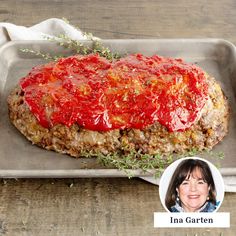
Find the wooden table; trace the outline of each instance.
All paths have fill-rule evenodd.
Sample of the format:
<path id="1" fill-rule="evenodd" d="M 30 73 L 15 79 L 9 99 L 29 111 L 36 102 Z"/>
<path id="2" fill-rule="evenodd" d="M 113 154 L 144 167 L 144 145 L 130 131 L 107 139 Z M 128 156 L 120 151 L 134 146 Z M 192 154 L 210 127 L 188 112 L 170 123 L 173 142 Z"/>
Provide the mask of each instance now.
<path id="1" fill-rule="evenodd" d="M 109 178 L 97 179 L 36 179 L 2 180 L 0 187 L 0 235 L 64 235 L 89 235 L 93 236 L 100 235 L 148 236 L 152 235 L 185 236 L 198 236 L 235 235 L 236 229 L 236 194 L 227 193 L 219 211 L 231 212 L 231 229 L 157 229 L 153 227 L 153 213 L 157 211 L 164 211 L 159 199 L 158 187 L 136 178 L 130 180 L 125 178 Z M 29 26 L 51 17 L 66 18 L 73 24 L 78 26 L 83 30 L 102 38 L 203 38 L 207 37 L 224 38 L 236 44 L 236 4 L 235 0 L 211 1 L 168 0 L 164 1 L 154 0 L 150 1 L 144 0 L 129 1 L 125 0 L 107 1 L 77 0 L 45 0 L 41 1 L 35 0 L 0 0 L 0 22 L 10 22 L 21 25 Z"/>

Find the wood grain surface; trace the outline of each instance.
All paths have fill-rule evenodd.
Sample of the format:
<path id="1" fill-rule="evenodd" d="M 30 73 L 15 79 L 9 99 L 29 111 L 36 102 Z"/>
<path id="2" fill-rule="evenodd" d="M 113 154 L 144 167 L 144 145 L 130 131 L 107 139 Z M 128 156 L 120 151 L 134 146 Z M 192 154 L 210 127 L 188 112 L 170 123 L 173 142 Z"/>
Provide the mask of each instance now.
<path id="1" fill-rule="evenodd" d="M 62 235 L 89 235 L 94 236 L 98 235 L 143 236 L 157 235 L 170 236 L 226 236 L 235 235 L 236 229 L 236 194 L 226 193 L 224 201 L 220 209 L 223 212 L 231 212 L 231 227 L 227 229 L 216 228 L 212 229 L 157 229 L 153 227 L 153 212 L 158 211 L 164 211 L 159 198 L 158 187 L 136 178 L 130 180 L 125 178 L 107 178 L 97 179 L 39 179 L 1 180 L 0 187 L 0 235 L 35 235 L 39 236 Z M 0 22 L 9 22 L 21 25 L 30 26 L 48 18 L 56 17 L 60 18 L 65 17 L 73 24 L 88 32 L 92 32 L 96 36 L 103 38 L 209 38 L 223 38 L 236 44 L 236 0 L 211 1 L 170 0 L 162 1 L 154 0 L 150 1 L 144 0 L 136 0 L 132 1 L 122 0 L 111 1 L 107 0 L 94 1 L 90 0 L 69 0 L 65 1 L 59 0 L 0 0 Z"/>

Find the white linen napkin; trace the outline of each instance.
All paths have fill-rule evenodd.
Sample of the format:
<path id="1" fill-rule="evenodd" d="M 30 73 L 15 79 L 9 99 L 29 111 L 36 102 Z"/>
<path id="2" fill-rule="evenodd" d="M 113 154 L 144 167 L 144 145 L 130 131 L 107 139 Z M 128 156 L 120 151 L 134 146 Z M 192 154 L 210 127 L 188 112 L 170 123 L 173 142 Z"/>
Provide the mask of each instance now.
<path id="1" fill-rule="evenodd" d="M 72 39 L 79 40 L 87 38 L 80 29 L 73 26 L 61 19 L 55 18 L 51 18 L 30 27 L 19 26 L 11 23 L 3 23 L 5 22 L 0 23 L 0 46 L 10 41 L 23 40 L 45 40 L 49 37 L 56 37 L 61 34 L 66 35 Z M 224 178 L 225 184 L 225 191 L 230 192 L 236 192 L 236 177 L 232 176 L 231 178 Z M 159 185 L 159 179 L 152 177 L 140 177 L 144 180 L 155 185 Z"/>
<path id="2" fill-rule="evenodd" d="M 80 40 L 81 39 L 86 39 L 86 36 L 84 36 L 81 30 L 72 26 L 64 21 L 65 20 L 54 18 L 50 18 L 52 19 L 48 19 L 30 27 L 27 27 L 15 25 L 11 23 L 0 23 L 0 46 L 9 41 L 24 40 L 46 40 L 47 37 L 57 37 L 58 35 L 62 34 L 66 35 L 72 39 Z"/>

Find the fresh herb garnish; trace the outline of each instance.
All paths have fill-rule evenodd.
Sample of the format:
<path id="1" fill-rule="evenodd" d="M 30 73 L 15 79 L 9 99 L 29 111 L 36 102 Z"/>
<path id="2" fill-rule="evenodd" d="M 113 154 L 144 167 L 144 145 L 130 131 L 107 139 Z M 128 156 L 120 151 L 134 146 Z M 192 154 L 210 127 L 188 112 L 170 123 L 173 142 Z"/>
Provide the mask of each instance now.
<path id="1" fill-rule="evenodd" d="M 109 60 L 118 59 L 122 56 L 119 53 L 113 52 L 107 47 L 105 47 L 99 39 L 95 37 L 90 33 L 85 32 L 83 33 L 85 37 L 91 44 L 92 45 L 87 46 L 85 41 L 83 40 L 75 40 L 70 38 L 66 35 L 65 34 L 61 34 L 56 37 L 45 37 L 48 41 L 57 43 L 58 45 L 71 50 L 73 54 L 80 54 L 84 55 L 93 54 L 98 54 L 103 57 L 107 58 Z M 39 56 L 46 60 L 50 60 L 57 61 L 58 59 L 63 57 L 63 55 L 60 55 L 54 56 L 49 53 L 43 53 L 43 52 L 31 49 L 27 49 L 23 48 L 25 49 L 19 49 L 23 52 L 34 54 L 34 55 Z M 64 19 L 68 24 L 69 22 L 70 21 Z M 73 26 L 76 28 L 78 27 Z"/>
<path id="2" fill-rule="evenodd" d="M 56 61 L 63 56 L 52 56 L 51 54 L 47 53 L 46 54 L 39 51 L 36 51 L 32 49 L 23 48 L 25 49 L 21 49 L 19 50 L 25 53 L 29 53 L 33 54 L 37 56 L 39 56 L 46 60 L 52 61 Z"/>
<path id="3" fill-rule="evenodd" d="M 106 154 L 106 155 L 101 153 L 87 152 L 81 153 L 81 156 L 86 157 L 93 157 L 97 158 L 99 163 L 100 163 L 106 167 L 112 168 L 113 167 L 125 172 L 129 178 L 134 177 L 133 170 L 140 170 L 144 173 L 149 173 L 156 178 L 160 176 L 167 166 L 171 164 L 175 160 L 180 158 L 201 155 L 205 153 L 210 154 L 215 160 L 222 159 L 222 155 L 217 155 L 219 154 L 208 150 L 200 151 L 195 148 L 191 150 L 182 154 L 177 155 L 177 154 L 173 155 L 169 154 L 170 155 L 158 154 L 153 155 L 149 154 L 145 154 L 139 151 L 131 150 L 126 150 L 123 152 L 118 152 Z M 219 164 L 216 165 L 220 168 Z"/>

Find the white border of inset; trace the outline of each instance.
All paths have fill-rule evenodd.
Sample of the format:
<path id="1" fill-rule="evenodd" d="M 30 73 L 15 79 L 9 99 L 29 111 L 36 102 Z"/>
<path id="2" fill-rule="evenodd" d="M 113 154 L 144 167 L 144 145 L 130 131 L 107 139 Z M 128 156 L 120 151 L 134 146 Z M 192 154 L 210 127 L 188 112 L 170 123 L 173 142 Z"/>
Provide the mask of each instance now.
<path id="1" fill-rule="evenodd" d="M 230 213 L 226 212 L 210 213 L 176 213 L 172 213 L 154 212 L 154 227 L 157 228 L 229 228 L 230 226 Z"/>
<path id="2" fill-rule="evenodd" d="M 190 159 L 198 159 L 203 161 L 207 163 L 209 166 L 212 173 L 213 179 L 215 184 L 216 194 L 216 199 L 217 203 L 218 201 L 220 202 L 215 211 L 213 212 L 216 212 L 220 207 L 222 203 L 224 198 L 224 194 L 225 190 L 224 183 L 221 173 L 219 171 L 212 163 L 205 159 L 197 157 L 185 157 L 180 159 L 179 159 L 174 162 L 166 168 L 162 175 L 160 179 L 159 186 L 159 194 L 161 202 L 163 206 L 167 212 L 170 212 L 166 206 L 165 203 L 165 198 L 168 187 L 172 176 L 174 172 L 177 167 L 183 160 Z"/>

